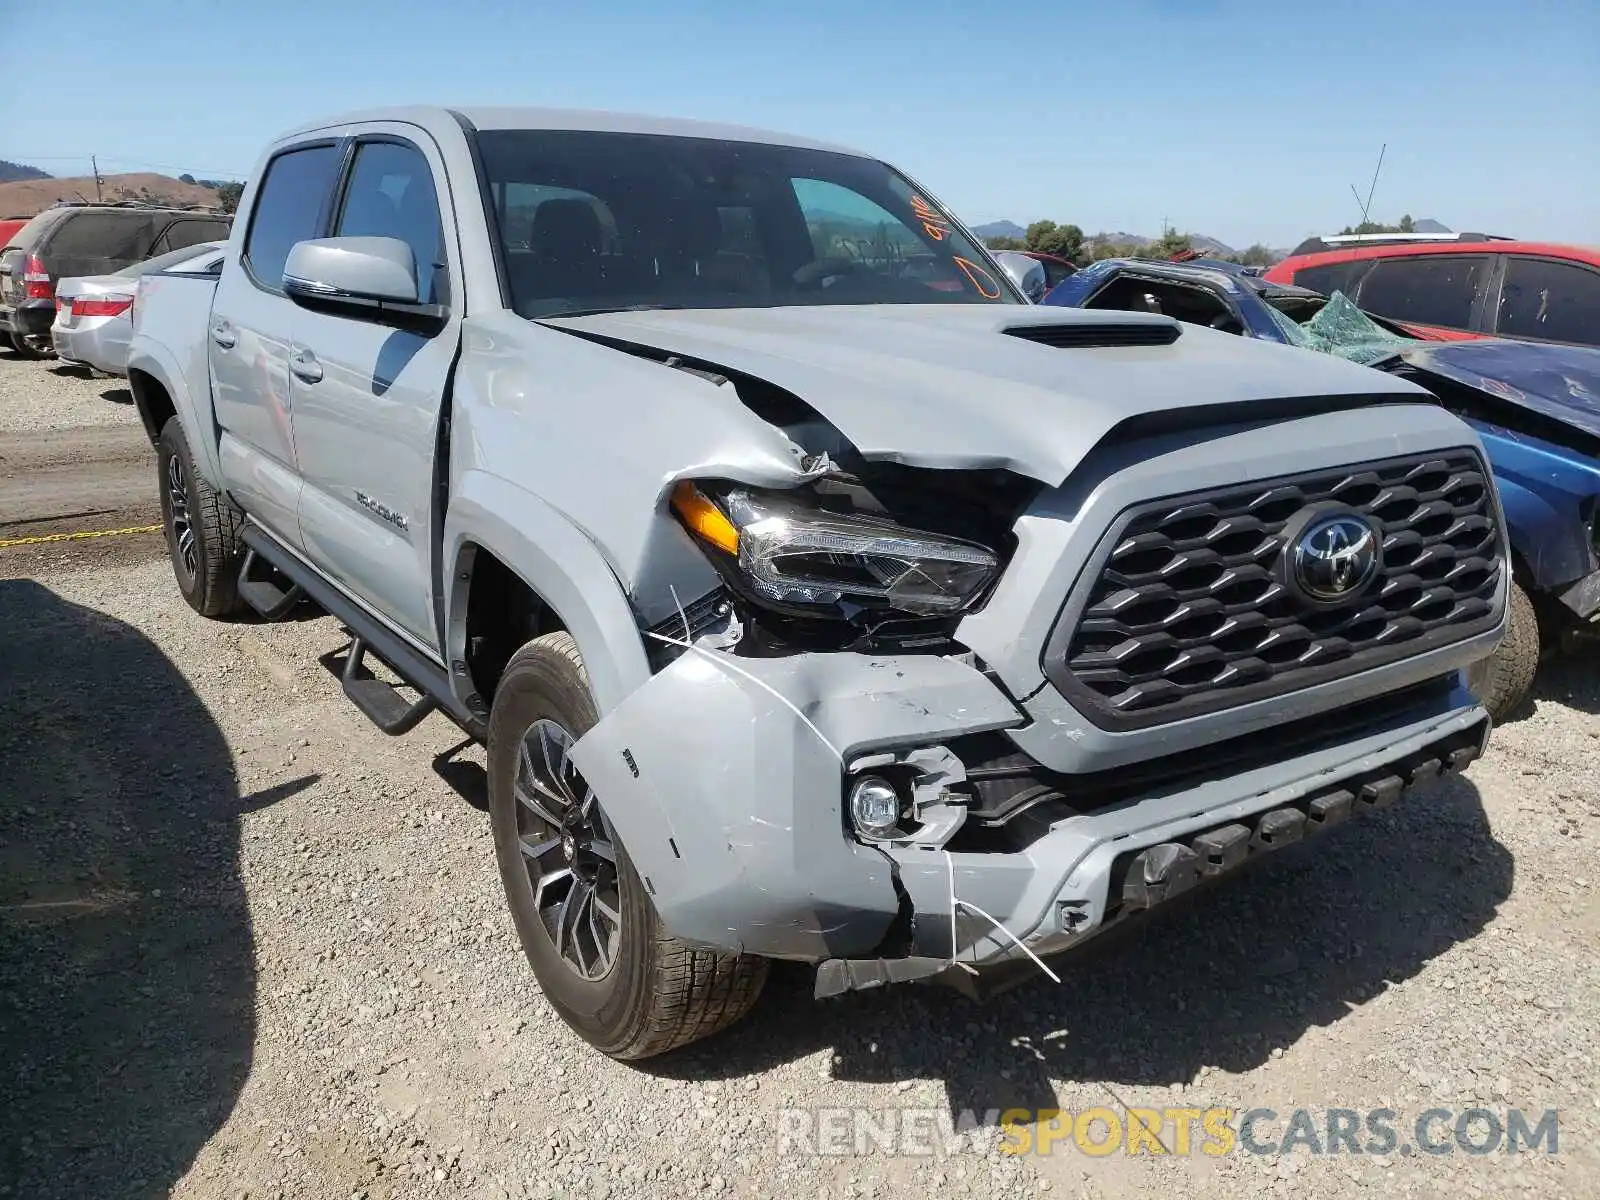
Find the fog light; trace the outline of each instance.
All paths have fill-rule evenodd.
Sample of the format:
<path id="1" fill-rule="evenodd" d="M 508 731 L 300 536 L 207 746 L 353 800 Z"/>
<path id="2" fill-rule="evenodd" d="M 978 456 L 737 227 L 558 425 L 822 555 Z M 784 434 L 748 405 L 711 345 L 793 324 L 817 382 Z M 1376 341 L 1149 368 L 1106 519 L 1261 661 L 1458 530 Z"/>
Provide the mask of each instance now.
<path id="1" fill-rule="evenodd" d="M 900 798 L 893 785 L 881 776 L 867 775 L 854 782 L 850 794 L 850 809 L 853 822 L 859 832 L 870 837 L 883 837 L 895 830 L 900 814 Z"/>

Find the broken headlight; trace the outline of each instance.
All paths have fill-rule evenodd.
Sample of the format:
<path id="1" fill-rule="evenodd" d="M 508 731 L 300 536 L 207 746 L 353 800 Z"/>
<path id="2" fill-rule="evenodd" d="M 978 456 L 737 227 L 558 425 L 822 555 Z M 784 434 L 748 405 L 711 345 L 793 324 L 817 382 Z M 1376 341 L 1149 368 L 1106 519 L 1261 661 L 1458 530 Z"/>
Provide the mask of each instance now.
<path id="1" fill-rule="evenodd" d="M 719 563 L 754 601 L 800 615 L 852 618 L 865 610 L 887 610 L 922 617 L 952 616 L 968 609 L 994 577 L 999 565 L 997 554 L 982 545 L 905 527 L 877 514 L 832 511 L 807 502 L 804 494 L 733 488 L 712 498 L 690 483 L 680 483 L 672 495 L 672 506 L 686 526 L 715 553 Z"/>

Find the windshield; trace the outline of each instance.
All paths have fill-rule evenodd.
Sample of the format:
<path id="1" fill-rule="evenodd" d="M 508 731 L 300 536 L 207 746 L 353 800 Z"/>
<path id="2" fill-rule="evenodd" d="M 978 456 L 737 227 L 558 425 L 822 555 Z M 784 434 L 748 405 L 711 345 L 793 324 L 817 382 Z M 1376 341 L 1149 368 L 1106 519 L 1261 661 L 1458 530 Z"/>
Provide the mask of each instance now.
<path id="1" fill-rule="evenodd" d="M 485 131 L 478 135 L 513 307 L 522 316 L 534 318 L 619 309 L 893 303 L 1023 303 L 1012 287 L 941 209 L 885 164 L 847 154 L 766 144 L 671 136 L 573 131 Z"/>
<path id="2" fill-rule="evenodd" d="M 1362 364 L 1370 364 L 1392 355 L 1411 344 L 1412 340 L 1396 335 L 1368 318 L 1343 292 L 1336 291 L 1309 318 L 1299 323 L 1269 303 L 1267 310 L 1290 344 L 1331 354 Z"/>

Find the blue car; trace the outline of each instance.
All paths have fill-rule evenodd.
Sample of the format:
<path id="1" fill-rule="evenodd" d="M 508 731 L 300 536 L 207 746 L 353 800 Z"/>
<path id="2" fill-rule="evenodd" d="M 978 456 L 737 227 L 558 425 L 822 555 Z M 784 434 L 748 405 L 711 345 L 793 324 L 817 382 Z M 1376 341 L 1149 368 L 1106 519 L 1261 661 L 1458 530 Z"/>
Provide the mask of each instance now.
<path id="1" fill-rule="evenodd" d="M 1273 283 L 1237 265 L 1204 259 L 1181 262 L 1115 258 L 1092 264 L 1055 286 L 1041 304 L 1159 312 L 1212 329 L 1341 355 L 1421 384 L 1478 430 L 1488 453 L 1510 532 L 1514 576 L 1507 635 L 1498 652 L 1473 670 L 1471 682 L 1496 720 L 1513 713 L 1527 696 L 1542 658 L 1568 646 L 1575 637 L 1600 633 L 1600 351 L 1579 347 L 1493 339 L 1458 342 L 1427 341 L 1358 309 L 1339 292 L 1330 297 L 1302 287 Z"/>

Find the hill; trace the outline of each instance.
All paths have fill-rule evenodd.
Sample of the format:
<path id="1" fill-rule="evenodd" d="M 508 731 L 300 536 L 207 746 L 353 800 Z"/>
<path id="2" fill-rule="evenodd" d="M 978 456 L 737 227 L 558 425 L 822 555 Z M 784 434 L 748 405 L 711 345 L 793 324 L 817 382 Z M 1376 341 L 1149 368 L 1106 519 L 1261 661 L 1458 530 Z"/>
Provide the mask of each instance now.
<path id="1" fill-rule="evenodd" d="M 101 194 L 106 202 L 140 199 L 179 205 L 218 205 L 218 193 L 213 189 L 155 173 L 132 173 L 102 176 Z M 0 183 L 0 216 L 32 216 L 60 200 L 96 200 L 96 189 L 93 177 L 57 179 L 46 177 Z"/>
<path id="2" fill-rule="evenodd" d="M 986 240 L 992 238 L 1004 237 L 1020 239 L 1024 237 L 1026 231 L 1024 227 L 1020 226 L 1009 220 L 1000 220 L 970 227 L 972 233 L 979 238 Z"/>
<path id="3" fill-rule="evenodd" d="M 47 172 L 31 166 L 6 160 L 0 160 L 0 183 L 7 182 L 34 179 L 46 179 L 50 178 Z"/>

